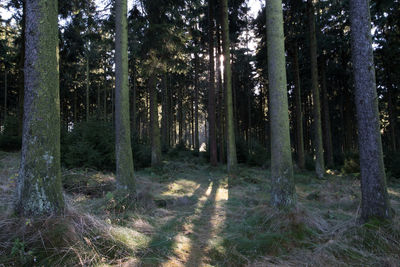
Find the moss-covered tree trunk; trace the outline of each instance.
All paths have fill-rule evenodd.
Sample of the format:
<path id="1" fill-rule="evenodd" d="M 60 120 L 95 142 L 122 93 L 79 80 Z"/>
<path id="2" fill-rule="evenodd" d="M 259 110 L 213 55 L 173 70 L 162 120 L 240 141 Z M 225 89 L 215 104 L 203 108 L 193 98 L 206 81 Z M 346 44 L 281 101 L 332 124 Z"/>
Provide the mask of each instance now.
<path id="1" fill-rule="evenodd" d="M 309 12 L 308 16 L 309 32 L 310 44 L 311 66 L 311 75 L 313 107 L 313 120 L 314 140 L 313 140 L 315 155 L 315 168 L 316 174 L 319 178 L 323 178 L 325 171 L 324 157 L 323 150 L 322 132 L 321 119 L 320 96 L 319 86 L 318 81 L 318 73 L 317 50 L 317 44 L 315 24 L 315 20 L 314 7 L 313 0 L 308 0 L 308 4 Z"/>
<path id="2" fill-rule="evenodd" d="M 209 80 L 208 103 L 208 111 L 209 133 L 209 141 L 210 161 L 211 165 L 216 166 L 217 164 L 217 154 L 216 131 L 216 124 L 215 101 L 215 82 L 214 57 L 215 59 L 214 50 L 214 33 L 215 29 L 214 20 L 214 0 L 208 0 L 208 21 L 209 53 Z"/>
<path id="3" fill-rule="evenodd" d="M 115 20 L 116 29 L 115 48 L 115 69 L 116 73 L 115 94 L 115 110 L 116 156 L 116 168 L 117 180 L 120 186 L 126 188 L 131 192 L 135 193 L 136 188 L 135 184 L 132 152 L 131 145 L 129 99 L 128 63 L 128 40 L 127 17 L 127 0 L 116 0 L 115 5 L 116 15 Z"/>
<path id="4" fill-rule="evenodd" d="M 352 57 L 355 86 L 355 101 L 357 113 L 358 127 L 358 136 L 360 160 L 361 182 L 362 199 L 361 202 L 361 216 L 362 222 L 372 218 L 389 218 L 392 216 L 387 191 L 381 139 L 378 105 L 378 99 L 377 95 L 371 33 L 371 22 L 369 6 L 369 0 L 350 0 Z"/>
<path id="5" fill-rule="evenodd" d="M 31 52 L 26 55 L 25 66 L 25 90 L 24 113 L 21 162 L 17 185 L 17 196 L 15 211 L 20 214 L 27 216 L 34 216 L 64 213 L 64 201 L 62 193 L 60 162 L 60 121 L 59 98 L 59 75 L 58 52 L 58 29 L 57 16 L 58 12 L 57 1 L 43 0 L 26 0 L 26 49 Z"/>
<path id="6" fill-rule="evenodd" d="M 157 89 L 157 78 L 154 73 L 153 73 L 149 79 L 150 101 L 150 113 L 151 135 L 151 142 L 152 146 L 151 155 L 151 166 L 155 167 L 161 163 L 161 141 L 159 123 L 158 116 L 158 112 Z"/>
<path id="7" fill-rule="evenodd" d="M 304 139 L 303 130 L 303 119 L 302 100 L 301 96 L 300 77 L 299 65 L 298 56 L 298 47 L 296 42 L 293 47 L 293 66 L 295 85 L 294 91 L 295 101 L 296 128 L 297 154 L 298 167 L 303 170 L 305 166 Z"/>
<path id="8" fill-rule="evenodd" d="M 230 59 L 230 47 L 229 28 L 228 9 L 228 5 L 227 0 L 221 0 L 222 28 L 222 41 L 224 60 L 224 80 L 226 95 L 226 107 L 227 143 L 227 164 L 228 172 L 233 172 L 236 170 L 237 166 L 236 143 L 235 140 L 235 130 L 233 112 L 232 80 L 232 73 Z"/>
<path id="9" fill-rule="evenodd" d="M 271 201 L 273 206 L 280 208 L 285 208 L 293 206 L 296 202 L 295 189 L 291 153 L 289 126 L 288 103 L 284 41 L 282 1 L 278 0 L 272 1 L 266 0 L 267 30 L 268 70 L 270 105 L 271 133 Z"/>

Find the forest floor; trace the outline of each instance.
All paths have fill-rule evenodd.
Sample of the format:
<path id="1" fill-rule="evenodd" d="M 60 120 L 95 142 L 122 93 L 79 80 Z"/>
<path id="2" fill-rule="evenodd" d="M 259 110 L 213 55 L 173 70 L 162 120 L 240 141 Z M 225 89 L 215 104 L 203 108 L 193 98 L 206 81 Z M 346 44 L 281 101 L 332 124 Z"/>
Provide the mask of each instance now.
<path id="1" fill-rule="evenodd" d="M 276 211 L 269 206 L 269 171 L 265 169 L 241 166 L 236 176 L 228 177 L 223 166 L 213 168 L 201 159 L 184 155 L 177 161 L 165 161 L 161 168 L 137 171 L 138 196 L 136 202 L 131 201 L 129 195 L 115 189 L 114 174 L 80 169 L 62 171 L 68 213 L 61 218 L 25 219 L 14 218 L 9 212 L 18 168 L 18 153 L 0 153 L 0 233 L 0 266 L 50 266 L 64 265 L 91 266 L 320 266 L 324 264 L 328 266 L 400 266 L 400 182 L 389 182 L 389 190 L 391 204 L 397 215 L 392 222 L 381 223 L 375 220 L 361 226 L 357 220 L 360 207 L 360 182 L 354 175 L 345 176 L 331 171 L 324 180 L 319 180 L 310 172 L 296 172 L 295 176 L 298 201 L 296 210 L 286 213 Z"/>

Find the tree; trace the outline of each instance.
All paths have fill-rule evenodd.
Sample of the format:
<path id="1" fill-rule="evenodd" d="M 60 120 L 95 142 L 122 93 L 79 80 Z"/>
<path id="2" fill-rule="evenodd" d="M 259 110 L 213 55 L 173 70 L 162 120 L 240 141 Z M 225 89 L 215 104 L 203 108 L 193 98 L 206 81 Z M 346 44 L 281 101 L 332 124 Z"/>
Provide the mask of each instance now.
<path id="1" fill-rule="evenodd" d="M 25 65 L 25 93 L 21 164 L 17 185 L 17 199 L 15 211 L 22 215 L 31 215 L 35 216 L 64 213 L 64 201 L 62 193 L 60 162 L 60 128 L 59 95 L 58 48 L 58 33 L 57 12 L 58 8 L 57 1 L 43 0 L 26 0 L 26 49 L 31 52 L 26 54 Z"/>
<path id="2" fill-rule="evenodd" d="M 316 173 L 319 178 L 323 178 L 325 171 L 323 151 L 322 130 L 321 121 L 320 94 L 318 80 L 318 73 L 317 50 L 317 41 L 316 37 L 314 7 L 313 0 L 308 0 L 309 14 L 308 13 L 309 25 L 310 48 L 311 58 L 311 75 L 313 107 L 313 114 L 314 140 L 313 140 L 316 159 L 315 163 L 315 167 Z"/>
<path id="3" fill-rule="evenodd" d="M 227 0 L 221 0 L 221 4 L 222 24 L 221 22 L 222 30 L 222 41 L 224 61 L 224 83 L 226 95 L 226 110 L 227 140 L 227 164 L 228 172 L 234 172 L 237 167 L 237 157 L 236 153 L 235 132 L 234 128 L 233 107 L 232 84 L 232 73 L 230 59 L 230 45 L 229 30 L 228 9 L 228 5 Z"/>
<path id="4" fill-rule="evenodd" d="M 214 58 L 215 58 L 214 51 L 214 33 L 215 29 L 214 24 L 214 9 L 213 0 L 209 0 L 208 3 L 208 17 L 209 51 L 209 80 L 208 103 L 208 110 L 209 132 L 209 141 L 210 157 L 210 161 L 211 165 L 216 166 L 217 164 L 217 154 L 216 131 L 216 127 L 215 98 L 215 72 L 214 67 L 215 69 Z"/>
<path id="5" fill-rule="evenodd" d="M 386 179 L 383 158 L 382 144 L 381 140 L 377 93 L 376 90 L 375 69 L 374 65 L 371 32 L 371 22 L 369 6 L 369 0 L 351 0 L 350 5 L 352 58 L 355 87 L 355 98 L 358 126 L 358 136 L 360 160 L 361 184 L 362 197 L 361 204 L 361 218 L 364 222 L 372 218 L 379 218 L 386 219 L 392 216 L 389 203 L 386 185 Z"/>
<path id="6" fill-rule="evenodd" d="M 128 188 L 130 191 L 134 192 L 135 186 L 132 151 L 131 147 L 130 130 L 129 96 L 128 67 L 128 40 L 127 17 L 127 0 L 116 0 L 115 4 L 116 6 L 116 18 L 115 57 L 116 85 L 115 94 L 115 118 L 116 144 L 116 167 L 117 179 L 121 186 Z"/>
<path id="7" fill-rule="evenodd" d="M 290 142 L 288 109 L 285 54 L 284 45 L 283 20 L 282 3 L 280 0 L 276 1 L 270 1 L 266 0 L 267 33 L 268 67 L 270 98 L 271 136 L 271 176 L 272 188 L 271 201 L 273 206 L 281 208 L 293 206 L 296 202 L 291 152 Z"/>

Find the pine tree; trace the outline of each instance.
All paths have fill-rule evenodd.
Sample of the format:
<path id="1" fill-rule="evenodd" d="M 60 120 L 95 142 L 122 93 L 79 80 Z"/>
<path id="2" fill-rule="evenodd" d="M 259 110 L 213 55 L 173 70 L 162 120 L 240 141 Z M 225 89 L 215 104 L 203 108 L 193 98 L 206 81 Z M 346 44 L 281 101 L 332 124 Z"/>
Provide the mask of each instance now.
<path id="1" fill-rule="evenodd" d="M 361 202 L 361 216 L 362 222 L 372 218 L 389 218 L 392 216 L 387 192 L 385 171 L 384 167 L 378 108 L 378 99 L 376 90 L 375 69 L 374 64 L 371 31 L 371 22 L 369 6 L 369 0 L 351 0 L 350 3 L 352 57 L 355 86 L 355 100 L 358 123 L 358 136 L 360 160 L 361 184 L 362 199 Z"/>
<path id="2" fill-rule="evenodd" d="M 116 6 L 116 18 L 115 59 L 116 82 L 115 91 L 115 120 L 116 142 L 116 169 L 117 179 L 121 187 L 128 188 L 131 192 L 135 192 L 135 186 L 132 151 L 131 147 L 130 130 L 129 94 L 128 69 L 128 40 L 127 17 L 127 0 L 116 0 L 115 4 Z"/>
<path id="3" fill-rule="evenodd" d="M 296 202 L 290 142 L 289 125 L 286 72 L 284 42 L 283 21 L 282 0 L 270 1 L 266 0 L 267 32 L 268 68 L 270 103 L 271 133 L 271 178 L 272 188 L 271 201 L 273 206 L 283 208 L 293 206 Z"/>
<path id="4" fill-rule="evenodd" d="M 222 22 L 221 24 L 222 28 L 222 41 L 224 61 L 224 83 L 226 95 L 226 107 L 227 143 L 227 164 L 228 172 L 234 172 L 237 167 L 237 161 L 236 148 L 234 123 L 233 108 L 232 81 L 232 73 L 230 59 L 231 58 L 230 53 L 229 23 L 228 16 L 228 5 L 227 0 L 221 0 L 221 4 Z"/>
<path id="5" fill-rule="evenodd" d="M 26 49 L 31 53 L 27 53 L 25 61 L 25 96 L 21 163 L 17 185 L 17 200 L 15 208 L 16 212 L 23 215 L 47 215 L 64 213 L 64 201 L 62 193 L 60 162 L 60 128 L 59 95 L 58 46 L 58 27 L 57 18 L 58 10 L 57 1 L 43 0 L 26 0 Z"/>

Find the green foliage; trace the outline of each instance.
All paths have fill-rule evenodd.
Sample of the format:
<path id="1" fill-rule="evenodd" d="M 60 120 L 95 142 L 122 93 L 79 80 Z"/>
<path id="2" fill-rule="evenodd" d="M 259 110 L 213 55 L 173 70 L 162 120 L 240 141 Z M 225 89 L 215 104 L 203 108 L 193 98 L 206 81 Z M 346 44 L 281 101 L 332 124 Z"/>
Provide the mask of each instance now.
<path id="1" fill-rule="evenodd" d="M 347 174 L 358 173 L 360 172 L 359 157 L 360 156 L 356 153 L 350 153 L 345 156 L 344 165 L 342 168 L 342 172 Z"/>
<path id="2" fill-rule="evenodd" d="M 21 137 L 18 136 L 18 129 L 19 127 L 18 122 L 18 118 L 14 117 L 7 117 L 7 119 L 4 126 L 4 130 L 2 134 L 0 134 L 0 150 L 7 151 L 16 151 L 20 149 L 21 147 Z"/>
<path id="3" fill-rule="evenodd" d="M 16 263 L 20 265 L 25 265 L 34 263 L 35 258 L 33 255 L 33 251 L 29 250 L 30 251 L 26 251 L 25 242 L 19 240 L 21 239 L 17 238 L 16 238 L 13 243 L 13 247 L 11 249 L 11 257 L 13 257 Z"/>
<path id="4" fill-rule="evenodd" d="M 65 128 L 62 132 L 61 145 L 61 159 L 63 164 L 68 168 L 94 168 L 100 170 L 104 170 L 111 171 L 115 170 L 115 136 L 114 129 L 111 123 L 107 122 L 91 120 L 87 122 L 81 122 L 75 125 L 73 129 L 69 133 Z M 147 143 L 139 141 L 137 137 L 133 134 L 132 139 L 132 148 L 134 164 L 134 167 L 138 169 L 149 167 L 151 162 L 151 148 Z"/>
<path id="5" fill-rule="evenodd" d="M 62 133 L 61 146 L 61 160 L 64 165 L 69 168 L 84 167 L 89 167 L 101 170 L 115 170 L 115 146 L 114 142 L 115 138 L 114 134 L 114 130 L 111 123 L 99 121 L 89 121 L 87 122 L 82 122 L 75 125 L 71 132 L 63 131 Z"/>

